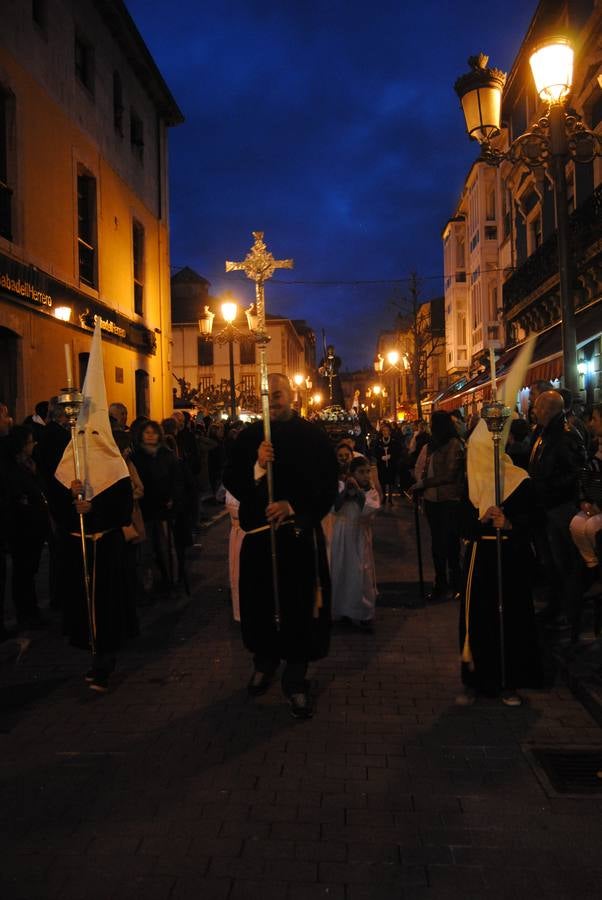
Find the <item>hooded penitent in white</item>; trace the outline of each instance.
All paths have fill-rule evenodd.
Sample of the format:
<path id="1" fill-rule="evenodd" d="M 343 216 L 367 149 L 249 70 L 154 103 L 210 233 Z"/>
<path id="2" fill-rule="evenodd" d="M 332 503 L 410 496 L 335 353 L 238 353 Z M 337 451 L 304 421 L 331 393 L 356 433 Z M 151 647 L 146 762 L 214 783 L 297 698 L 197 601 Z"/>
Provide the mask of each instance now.
<path id="1" fill-rule="evenodd" d="M 483 516 L 488 508 L 495 505 L 495 491 L 493 441 L 485 421 L 481 419 L 469 437 L 467 452 L 467 475 L 470 501 L 479 511 L 479 519 Z M 502 393 L 502 400 L 512 411 L 515 407 L 517 393 L 523 385 L 527 369 L 531 359 L 534 347 L 534 339 L 529 339 L 522 348 L 504 382 Z M 516 466 L 505 452 L 500 452 L 500 482 L 502 502 L 510 496 L 514 491 L 528 476 L 525 470 Z M 505 448 L 511 423 L 510 417 L 506 423 L 500 439 L 500 447 Z"/>
<path id="2" fill-rule="evenodd" d="M 87 371 L 82 391 L 83 401 L 76 425 L 76 434 L 81 470 L 81 478 L 85 488 L 85 498 L 89 500 L 96 496 L 121 479 L 129 477 L 128 468 L 113 438 L 108 412 L 102 355 L 101 325 L 97 322 L 93 336 Z M 70 441 L 55 472 L 55 477 L 68 489 L 75 478 L 75 466 L 73 445 Z"/>

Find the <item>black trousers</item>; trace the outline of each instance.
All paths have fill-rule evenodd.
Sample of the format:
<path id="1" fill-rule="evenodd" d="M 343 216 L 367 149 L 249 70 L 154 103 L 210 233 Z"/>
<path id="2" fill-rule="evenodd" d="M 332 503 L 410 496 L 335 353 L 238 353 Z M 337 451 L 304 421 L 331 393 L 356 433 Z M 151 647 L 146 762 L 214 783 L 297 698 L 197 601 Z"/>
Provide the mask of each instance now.
<path id="1" fill-rule="evenodd" d="M 39 612 L 36 591 L 36 575 L 38 571 L 45 538 L 37 536 L 30 536 L 9 548 L 12 560 L 12 597 L 19 625 L 26 625 L 29 620 L 35 619 L 39 616 Z"/>
<path id="2" fill-rule="evenodd" d="M 306 688 L 306 677 L 308 662 L 286 662 L 281 678 L 282 690 L 287 697 L 293 694 L 304 692 Z M 280 664 L 280 659 L 271 659 L 254 654 L 254 664 L 255 670 L 263 674 L 271 675 L 274 674 Z"/>
<path id="3" fill-rule="evenodd" d="M 436 502 L 425 500 L 424 505 L 425 512 L 431 533 L 432 557 L 435 570 L 435 586 L 438 590 L 450 587 L 455 590 L 459 590 L 461 585 L 459 523 L 460 504 L 456 501 L 446 501 Z"/>

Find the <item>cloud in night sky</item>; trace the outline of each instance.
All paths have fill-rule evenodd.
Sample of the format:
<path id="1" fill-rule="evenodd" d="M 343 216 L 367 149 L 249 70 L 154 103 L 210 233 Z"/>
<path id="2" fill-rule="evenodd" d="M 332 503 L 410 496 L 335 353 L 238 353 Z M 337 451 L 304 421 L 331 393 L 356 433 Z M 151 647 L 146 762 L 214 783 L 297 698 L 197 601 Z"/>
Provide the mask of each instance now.
<path id="1" fill-rule="evenodd" d="M 216 4 L 199 0 L 126 0 L 129 10 L 187 120 L 170 132 L 171 252 L 173 267 L 189 265 L 211 281 L 214 295 L 229 287 L 245 303 L 253 294 L 252 283 L 224 273 L 224 259 L 242 259 L 252 244 L 251 230 L 264 230 L 269 249 L 278 257 L 295 257 L 295 270 L 276 274 L 265 292 L 268 311 L 308 320 L 318 334 L 323 327 L 348 367 L 372 364 L 378 331 L 393 324 L 391 301 L 403 294 L 403 284 L 348 285 L 339 282 L 404 279 L 415 269 L 423 279 L 423 299 L 443 294 L 441 229 L 454 210 L 467 172 L 478 151 L 465 135 L 462 113 L 452 84 L 467 69 L 466 57 L 482 50 L 490 55 L 492 64 L 509 70 L 537 5 L 535 0 L 512 0 L 501 7 L 495 27 L 486 21 L 482 0 L 359 3 L 355 0 L 227 0 Z"/>

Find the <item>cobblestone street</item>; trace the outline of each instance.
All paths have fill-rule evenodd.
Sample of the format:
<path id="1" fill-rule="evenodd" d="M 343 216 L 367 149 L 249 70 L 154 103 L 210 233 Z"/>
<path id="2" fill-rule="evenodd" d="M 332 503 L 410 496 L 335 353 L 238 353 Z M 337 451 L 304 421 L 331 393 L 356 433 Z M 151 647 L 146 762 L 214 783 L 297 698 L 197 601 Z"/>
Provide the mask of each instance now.
<path id="1" fill-rule="evenodd" d="M 447 898 L 600 898 L 602 890 L 602 793 L 576 796 L 558 794 L 532 762 L 531 747 L 602 747 L 601 729 L 559 679 L 545 690 L 524 692 L 524 707 L 510 710 L 495 700 L 482 700 L 470 708 L 456 708 L 453 700 L 459 689 L 456 604 L 424 606 L 417 599 L 412 513 L 397 507 L 379 515 L 376 525 L 377 570 L 383 594 L 375 635 L 335 630 L 330 657 L 310 669 L 317 696 L 313 721 L 293 721 L 277 684 L 260 700 L 246 697 L 251 664 L 230 617 L 225 558 L 228 528 L 225 518 L 201 535 L 203 546 L 192 567 L 193 597 L 185 609 L 148 619 L 141 638 L 122 655 L 113 690 L 105 697 L 94 696 L 83 683 L 87 657 L 65 646 L 56 620 L 50 632 L 37 637 L 21 660 L 2 663 L 1 812 L 3 829 L 0 897 L 4 900 L 135 900 L 210 900 L 214 898 L 270 900 L 437 900 Z"/>

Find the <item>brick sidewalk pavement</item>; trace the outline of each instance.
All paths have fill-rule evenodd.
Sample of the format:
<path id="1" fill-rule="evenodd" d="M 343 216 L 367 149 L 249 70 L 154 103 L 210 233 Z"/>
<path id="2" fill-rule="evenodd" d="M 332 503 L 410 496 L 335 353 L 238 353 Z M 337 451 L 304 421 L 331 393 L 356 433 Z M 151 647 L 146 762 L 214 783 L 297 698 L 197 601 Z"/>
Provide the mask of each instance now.
<path id="1" fill-rule="evenodd" d="M 252 701 L 245 695 L 250 663 L 230 618 L 225 587 L 226 522 L 203 534 L 203 552 L 194 565 L 195 594 L 188 609 L 156 621 L 122 658 L 115 691 L 97 698 L 82 685 L 86 656 L 66 648 L 56 632 L 38 639 L 19 665 L 2 669 L 4 705 L 0 755 L 3 829 L 0 892 L 1 900 L 135 900 L 211 900 L 215 898 L 270 900 L 367 900 L 444 900 L 448 898 L 599 898 L 602 884 L 602 805 L 596 797 L 562 797 L 544 789 L 524 750 L 534 744 L 602 746 L 601 730 L 563 685 L 525 693 L 526 705 L 510 710 L 492 700 L 461 710 L 452 703 L 458 690 L 457 607 L 451 603 L 421 608 L 408 601 L 407 583 L 415 578 L 409 512 L 383 513 L 377 523 L 379 573 L 387 605 L 379 611 L 376 634 L 335 632 L 330 657 L 311 669 L 317 684 L 317 715 L 309 722 L 292 721 L 276 685 L 265 697 Z"/>

